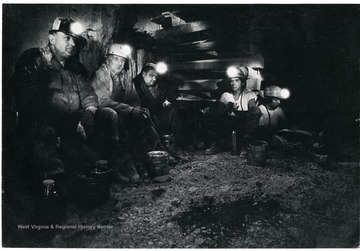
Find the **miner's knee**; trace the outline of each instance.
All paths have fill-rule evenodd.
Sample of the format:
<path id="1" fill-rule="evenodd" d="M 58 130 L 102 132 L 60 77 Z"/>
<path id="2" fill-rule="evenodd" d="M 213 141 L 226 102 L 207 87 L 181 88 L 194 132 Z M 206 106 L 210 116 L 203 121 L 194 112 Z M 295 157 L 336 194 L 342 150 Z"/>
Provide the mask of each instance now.
<path id="1" fill-rule="evenodd" d="M 107 108 L 102 108 L 98 109 L 98 110 L 95 115 L 95 119 L 98 121 L 101 120 L 101 121 L 105 120 L 106 121 L 117 122 L 118 120 L 118 116 L 115 110 L 114 110 L 110 108 L 106 107 Z"/>

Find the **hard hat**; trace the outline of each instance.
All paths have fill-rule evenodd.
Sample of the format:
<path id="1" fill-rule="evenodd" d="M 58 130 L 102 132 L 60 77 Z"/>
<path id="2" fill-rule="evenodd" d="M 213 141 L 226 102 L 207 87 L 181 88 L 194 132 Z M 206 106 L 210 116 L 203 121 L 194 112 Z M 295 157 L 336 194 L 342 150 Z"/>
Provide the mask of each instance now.
<path id="1" fill-rule="evenodd" d="M 248 71 L 247 67 L 230 66 L 227 70 L 227 76 L 230 78 L 241 78 L 239 79 L 244 80 L 248 79 L 249 72 Z"/>
<path id="2" fill-rule="evenodd" d="M 264 96 L 267 97 L 275 97 L 281 99 L 283 98 L 281 94 L 281 88 L 278 86 L 272 85 L 267 87 L 266 87 L 264 91 Z"/>
<path id="3" fill-rule="evenodd" d="M 156 64 L 154 63 L 149 62 L 144 65 L 146 66 L 151 67 L 155 69 L 156 68 Z"/>
<path id="4" fill-rule="evenodd" d="M 131 47 L 129 45 L 123 44 L 111 44 L 108 49 L 107 55 L 115 55 L 128 59 L 131 54 Z"/>
<path id="5" fill-rule="evenodd" d="M 285 99 L 289 98 L 290 94 L 290 92 L 289 90 L 284 88 L 282 89 L 278 86 L 272 85 L 267 87 L 266 87 L 264 91 L 264 96 L 267 97 L 275 97 L 281 99 Z"/>
<path id="6" fill-rule="evenodd" d="M 156 63 L 149 62 L 145 64 L 146 67 L 150 67 L 154 69 L 157 73 L 162 74 L 166 73 L 168 69 L 168 67 L 166 63 L 164 62 L 159 62 L 155 64 Z"/>
<path id="7" fill-rule="evenodd" d="M 50 30 L 49 29 L 49 33 L 54 32 L 62 32 L 68 35 L 72 36 L 76 38 L 80 38 L 81 34 L 85 31 L 84 30 L 82 26 L 79 22 L 77 22 L 72 19 L 67 18 L 63 18 L 57 17 L 54 21 Z"/>

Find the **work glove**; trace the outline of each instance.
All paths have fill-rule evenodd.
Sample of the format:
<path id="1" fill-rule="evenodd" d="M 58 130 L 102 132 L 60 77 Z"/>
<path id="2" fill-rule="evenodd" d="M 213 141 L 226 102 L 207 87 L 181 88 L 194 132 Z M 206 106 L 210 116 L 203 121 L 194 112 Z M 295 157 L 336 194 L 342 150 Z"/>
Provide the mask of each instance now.
<path id="1" fill-rule="evenodd" d="M 94 127 L 94 113 L 88 110 L 87 112 L 86 110 L 81 120 L 81 123 L 85 130 L 86 135 L 90 135 L 93 131 Z"/>

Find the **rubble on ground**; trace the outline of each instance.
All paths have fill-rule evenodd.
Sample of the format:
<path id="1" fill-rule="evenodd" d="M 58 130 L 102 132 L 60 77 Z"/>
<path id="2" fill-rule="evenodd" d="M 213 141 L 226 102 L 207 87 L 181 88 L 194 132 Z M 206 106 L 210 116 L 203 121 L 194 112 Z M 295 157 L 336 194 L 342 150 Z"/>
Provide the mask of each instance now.
<path id="1" fill-rule="evenodd" d="M 330 171 L 306 156 L 299 156 L 279 151 L 270 152 L 267 165 L 261 167 L 249 165 L 246 160 L 225 152 L 208 156 L 202 151 L 198 151 L 170 169 L 170 175 L 159 182 L 148 180 L 137 186 L 123 186 L 119 184 L 112 184 L 109 199 L 106 203 L 92 208 L 71 203 L 68 207 L 67 218 L 61 225 L 76 225 L 85 227 L 75 229 L 55 230 L 51 239 L 41 242 L 24 231 L 13 236 L 10 245 L 26 247 L 110 248 L 204 248 L 208 247 L 219 248 L 316 248 L 354 247 L 358 245 L 359 231 L 359 161 L 353 157 L 344 162 L 338 161 Z M 13 217 L 11 221 L 16 222 L 21 218 Z M 5 210 L 4 214 L 10 213 Z"/>

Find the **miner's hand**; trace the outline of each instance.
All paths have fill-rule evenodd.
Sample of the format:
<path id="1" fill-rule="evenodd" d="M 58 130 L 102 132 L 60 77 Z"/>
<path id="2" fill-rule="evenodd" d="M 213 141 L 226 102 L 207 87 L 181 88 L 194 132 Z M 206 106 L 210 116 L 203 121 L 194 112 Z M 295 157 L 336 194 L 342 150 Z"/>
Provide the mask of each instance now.
<path id="1" fill-rule="evenodd" d="M 228 102 L 226 105 L 226 110 L 229 112 L 233 111 L 233 110 L 235 106 L 235 104 L 231 102 Z"/>
<path id="2" fill-rule="evenodd" d="M 131 113 L 134 119 L 138 120 L 142 120 L 147 119 L 150 117 L 149 111 L 141 108 L 135 107 L 132 111 Z"/>

